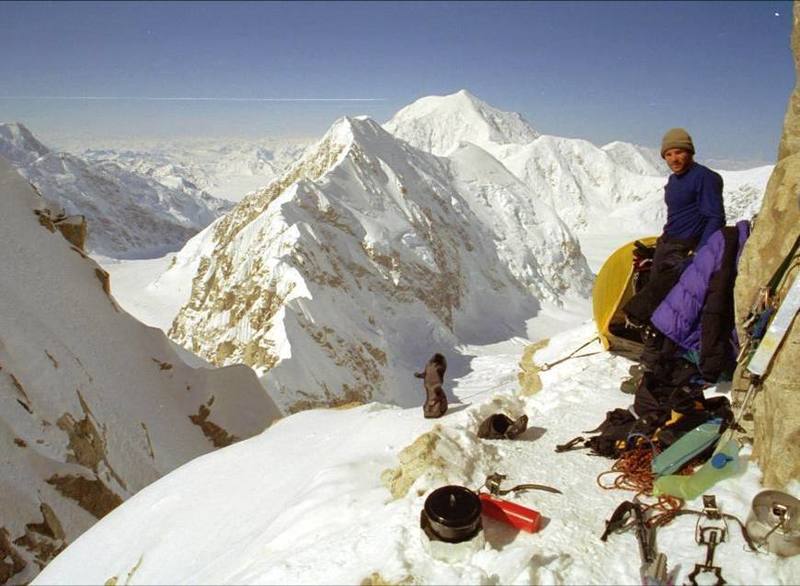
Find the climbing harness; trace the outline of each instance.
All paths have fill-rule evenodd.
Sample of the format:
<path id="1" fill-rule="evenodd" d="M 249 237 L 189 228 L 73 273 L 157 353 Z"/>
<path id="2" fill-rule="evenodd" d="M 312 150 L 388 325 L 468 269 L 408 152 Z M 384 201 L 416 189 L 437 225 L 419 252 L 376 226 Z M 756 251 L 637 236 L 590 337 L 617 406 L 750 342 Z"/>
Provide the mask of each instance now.
<path id="1" fill-rule="evenodd" d="M 594 336 L 594 337 L 571 352 L 570 354 L 551 363 L 545 363 L 538 367 L 538 371 L 546 371 L 556 365 L 564 362 L 569 359 L 586 357 L 602 353 L 604 351 L 599 351 L 575 356 L 575 354 L 592 343 L 599 340 L 599 336 Z"/>

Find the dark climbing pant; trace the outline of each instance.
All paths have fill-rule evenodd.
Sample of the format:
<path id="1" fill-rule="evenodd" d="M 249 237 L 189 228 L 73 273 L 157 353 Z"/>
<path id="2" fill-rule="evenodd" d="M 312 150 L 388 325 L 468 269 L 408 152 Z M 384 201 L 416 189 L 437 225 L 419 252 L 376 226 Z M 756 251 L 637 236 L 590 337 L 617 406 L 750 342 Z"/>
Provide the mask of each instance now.
<path id="1" fill-rule="evenodd" d="M 647 371 L 658 370 L 657 366 L 664 355 L 665 337 L 650 325 L 651 316 L 680 278 L 689 256 L 696 245 L 696 240 L 671 239 L 663 234 L 657 241 L 648 283 L 626 303 L 623 310 L 630 322 L 643 328 L 644 348 L 640 360 Z"/>
<path id="2" fill-rule="evenodd" d="M 672 239 L 662 235 L 657 241 L 649 279 L 646 285 L 625 304 L 623 311 L 630 321 L 638 326 L 644 326 L 649 324 L 653 313 L 679 279 L 685 265 L 686 260 L 696 245 L 697 240 L 686 240 Z"/>

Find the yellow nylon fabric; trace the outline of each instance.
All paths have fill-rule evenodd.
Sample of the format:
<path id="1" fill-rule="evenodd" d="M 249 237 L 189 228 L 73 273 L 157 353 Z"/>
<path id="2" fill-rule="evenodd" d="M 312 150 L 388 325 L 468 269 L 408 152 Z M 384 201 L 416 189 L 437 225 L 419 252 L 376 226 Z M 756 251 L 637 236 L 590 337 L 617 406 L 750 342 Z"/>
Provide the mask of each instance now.
<path id="1" fill-rule="evenodd" d="M 633 272 L 633 252 L 635 248 L 634 240 L 622 246 L 609 256 L 596 276 L 593 289 L 593 313 L 600 340 L 606 350 L 631 350 L 636 343 L 613 334 L 610 329 L 613 324 L 619 325 L 624 323 L 624 316 L 621 312 L 621 308 L 633 294 L 632 276 Z M 652 236 L 637 239 L 642 243 L 648 246 L 654 246 L 658 237 Z"/>

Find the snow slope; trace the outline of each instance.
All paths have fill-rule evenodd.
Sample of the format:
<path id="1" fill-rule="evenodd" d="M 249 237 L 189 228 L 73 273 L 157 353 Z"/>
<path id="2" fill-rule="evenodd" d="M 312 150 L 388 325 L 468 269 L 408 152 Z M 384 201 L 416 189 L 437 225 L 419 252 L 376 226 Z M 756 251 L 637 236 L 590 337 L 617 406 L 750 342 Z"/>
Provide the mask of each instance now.
<path id="1" fill-rule="evenodd" d="M 90 252 L 121 258 L 133 258 L 160 255 L 179 248 L 192 236 L 230 208 L 230 204 L 217 199 L 182 180 L 169 185 L 163 184 L 153 177 L 129 171 L 110 161 L 89 162 L 69 153 L 51 151 L 43 145 L 21 124 L 2 124 L 0 128 L 0 156 L 9 161 L 38 191 L 50 204 L 54 211 L 62 208 L 68 215 L 79 214 L 86 216 L 88 224 L 88 248 Z"/>
<path id="2" fill-rule="evenodd" d="M 636 174 L 650 176 L 666 176 L 669 171 L 660 156 L 658 150 L 620 141 L 613 141 L 600 148 L 609 155 L 615 163 Z"/>
<path id="3" fill-rule="evenodd" d="M 408 373 L 421 367 L 433 351 L 452 352 L 457 342 L 501 340 L 518 331 L 538 306 L 536 294 L 556 299 L 568 294 L 588 294 L 590 274 L 574 239 L 546 206 L 521 197 L 519 182 L 505 172 L 487 179 L 467 178 L 460 185 L 453 173 L 464 161 L 437 158 L 393 138 L 371 119 L 345 119 L 336 122 L 325 137 L 279 180 L 247 198 L 177 257 L 176 269 L 197 265 L 191 296 L 170 329 L 171 338 L 216 364 L 246 362 L 263 374 L 265 384 L 283 409 L 291 411 L 316 405 L 377 398 L 408 405 Z M 500 192 L 504 198 L 488 207 L 476 202 L 483 191 Z M 496 215 L 502 213 L 516 233 L 497 233 Z M 526 232 L 527 239 L 504 249 L 495 242 Z"/>
<path id="4" fill-rule="evenodd" d="M 608 409 L 627 406 L 631 399 L 617 390 L 630 362 L 599 350 L 597 341 L 583 351 L 591 356 L 574 358 L 539 374 L 544 388 L 533 396 L 520 395 L 515 377 L 525 340 L 517 339 L 489 347 L 467 349 L 475 356 L 466 375 L 446 383 L 461 400 L 439 421 L 424 420 L 419 407 L 406 409 L 375 403 L 347 410 L 311 410 L 288 417 L 255 438 L 195 460 L 147 488 L 95 526 L 47 567 L 34 584 L 103 583 L 112 578 L 132 584 L 380 584 L 640 584 L 638 546 L 632 531 L 612 535 L 606 543 L 599 540 L 604 524 L 618 504 L 633 497 L 633 492 L 600 489 L 595 478 L 610 467 L 612 461 L 578 452 L 556 454 L 553 447 L 598 424 Z M 419 527 L 419 514 L 429 492 L 448 483 L 477 488 L 494 471 L 508 475 L 503 487 L 531 481 L 559 488 L 563 496 L 534 490 L 505 498 L 538 510 L 545 517 L 540 533 L 527 535 L 484 516 L 484 545 L 466 553 L 452 564 L 430 557 Z M 780 559 L 770 554 L 746 552 L 738 528 L 731 523 L 728 540 L 716 548 L 715 560 L 729 584 L 792 584 L 800 571 L 800 557 Z M 684 584 L 690 571 L 705 559 L 706 549 L 694 542 L 695 518 L 683 517 L 658 530 L 657 546 L 667 556 L 673 583 Z M 712 491 L 723 511 L 745 518 L 752 498 L 761 488 L 759 469 L 751 462 L 743 476 L 721 482 Z M 529 429 L 516 440 L 480 440 L 475 435 L 480 421 L 494 412 L 530 416 Z M 593 336 L 593 326 L 588 324 L 555 336 L 535 357 L 538 364 L 556 361 Z M 386 484 L 404 460 L 411 487 L 393 496 Z M 700 502 L 688 502 L 688 508 L 701 509 Z"/>
<path id="5" fill-rule="evenodd" d="M 0 158 L 0 240 L 4 245 L 3 261 L 0 265 L 0 459 L 4 463 L 0 483 L 0 574 L 15 583 L 28 582 L 51 557 L 120 502 L 178 466 L 221 445 L 257 434 L 280 415 L 251 370 L 242 366 L 217 369 L 187 367 L 163 332 L 144 326 L 119 308 L 109 289 L 105 271 L 33 213 L 47 204 L 9 164 Z"/>

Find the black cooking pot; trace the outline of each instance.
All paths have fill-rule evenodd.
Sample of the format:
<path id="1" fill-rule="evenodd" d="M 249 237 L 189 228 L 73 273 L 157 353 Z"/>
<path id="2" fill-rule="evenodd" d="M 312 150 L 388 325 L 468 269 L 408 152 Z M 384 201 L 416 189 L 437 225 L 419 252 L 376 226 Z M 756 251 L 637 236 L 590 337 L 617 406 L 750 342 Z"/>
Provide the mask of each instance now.
<path id="1" fill-rule="evenodd" d="M 430 539 L 452 543 L 458 543 L 469 540 L 476 536 L 482 530 L 481 515 L 481 503 L 477 494 L 466 487 L 454 485 L 449 485 L 434 490 L 426 499 L 421 516 L 421 527 Z"/>

